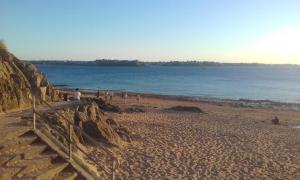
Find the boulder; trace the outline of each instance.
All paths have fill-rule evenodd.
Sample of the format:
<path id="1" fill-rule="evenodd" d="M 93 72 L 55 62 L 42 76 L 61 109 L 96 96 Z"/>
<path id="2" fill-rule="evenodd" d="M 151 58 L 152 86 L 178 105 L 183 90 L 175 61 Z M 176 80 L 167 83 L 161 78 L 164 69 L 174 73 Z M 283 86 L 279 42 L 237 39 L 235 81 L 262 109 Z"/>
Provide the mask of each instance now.
<path id="1" fill-rule="evenodd" d="M 107 103 L 107 102 L 100 98 L 86 98 L 85 100 L 92 102 L 94 102 L 98 105 L 100 109 L 106 112 L 122 113 L 122 111 L 120 107 L 118 106 Z"/>
<path id="2" fill-rule="evenodd" d="M 126 143 L 131 142 L 131 133 L 125 128 L 120 125 L 115 121 L 111 119 L 106 120 L 103 112 L 95 102 L 90 102 L 74 107 L 70 107 L 64 110 L 60 110 L 59 114 L 63 114 L 66 117 L 79 128 L 83 130 L 84 132 L 98 141 L 110 145 L 120 146 Z M 59 113 L 54 113 L 55 119 L 51 113 L 47 111 L 44 117 L 51 117 L 47 120 L 53 125 L 51 126 L 57 127 L 63 131 L 60 132 L 64 132 L 66 137 L 68 136 L 68 124 L 65 119 L 61 118 L 58 114 Z M 82 144 L 86 144 L 90 143 L 84 134 L 76 128 L 74 128 L 74 133 L 75 135 L 73 140 Z M 60 137 L 61 135 L 53 131 L 53 136 Z M 66 143 L 64 140 L 62 143 Z"/>

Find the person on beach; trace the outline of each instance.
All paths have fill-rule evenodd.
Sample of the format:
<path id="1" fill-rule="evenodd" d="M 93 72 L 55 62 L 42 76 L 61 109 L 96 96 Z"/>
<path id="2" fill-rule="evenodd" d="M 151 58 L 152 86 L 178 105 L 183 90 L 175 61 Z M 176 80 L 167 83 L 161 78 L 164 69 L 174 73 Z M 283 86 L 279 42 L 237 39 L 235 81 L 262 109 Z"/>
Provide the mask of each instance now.
<path id="1" fill-rule="evenodd" d="M 80 101 L 81 95 L 81 93 L 77 87 L 75 91 L 74 98 L 75 100 Z"/>
<path id="2" fill-rule="evenodd" d="M 110 93 L 110 102 L 112 102 L 114 93 L 113 92 L 112 90 Z"/>
<path id="3" fill-rule="evenodd" d="M 100 90 L 98 90 L 97 92 L 97 96 L 96 94 L 97 98 L 100 98 L 101 94 L 100 96 Z"/>
<path id="4" fill-rule="evenodd" d="M 68 101 L 69 100 L 68 93 L 64 93 L 63 95 L 63 99 L 64 101 Z"/>
<path id="5" fill-rule="evenodd" d="M 124 102 L 124 104 L 126 104 L 127 94 L 127 92 L 124 92 L 123 96 Z"/>
<path id="6" fill-rule="evenodd" d="M 137 97 L 137 101 L 139 105 L 140 103 L 140 95 L 138 93 Z"/>
<path id="7" fill-rule="evenodd" d="M 108 101 L 108 91 L 105 91 L 105 101 Z"/>

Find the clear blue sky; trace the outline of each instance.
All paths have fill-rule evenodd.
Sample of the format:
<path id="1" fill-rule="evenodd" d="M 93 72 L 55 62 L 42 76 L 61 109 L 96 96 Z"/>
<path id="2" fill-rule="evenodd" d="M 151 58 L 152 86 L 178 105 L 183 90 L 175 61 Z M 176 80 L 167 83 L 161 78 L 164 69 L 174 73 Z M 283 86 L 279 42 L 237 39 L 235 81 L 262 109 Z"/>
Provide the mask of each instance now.
<path id="1" fill-rule="evenodd" d="M 227 62 L 300 63 L 300 39 L 300 0 L 170 0 L 111 0 L 107 1 L 95 0 L 0 0 L 0 17 L 1 21 L 0 39 L 4 39 L 10 51 L 21 59 L 58 59 L 91 60 L 99 58 L 136 59 L 148 61 L 171 60 L 213 60 Z"/>

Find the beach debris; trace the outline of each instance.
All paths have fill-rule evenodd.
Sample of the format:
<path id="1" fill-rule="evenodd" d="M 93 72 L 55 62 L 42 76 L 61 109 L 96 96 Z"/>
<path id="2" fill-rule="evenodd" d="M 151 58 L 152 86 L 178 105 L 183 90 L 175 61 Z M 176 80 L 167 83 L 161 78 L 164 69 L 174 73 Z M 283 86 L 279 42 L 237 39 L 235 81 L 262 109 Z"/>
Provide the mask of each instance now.
<path id="1" fill-rule="evenodd" d="M 272 124 L 277 125 L 279 124 L 279 120 L 277 116 L 275 116 L 275 118 L 271 120 Z"/>
<path id="2" fill-rule="evenodd" d="M 199 107 L 189 106 L 176 106 L 169 108 L 165 109 L 165 110 L 170 111 L 174 111 L 189 112 L 200 113 L 204 113 Z"/>

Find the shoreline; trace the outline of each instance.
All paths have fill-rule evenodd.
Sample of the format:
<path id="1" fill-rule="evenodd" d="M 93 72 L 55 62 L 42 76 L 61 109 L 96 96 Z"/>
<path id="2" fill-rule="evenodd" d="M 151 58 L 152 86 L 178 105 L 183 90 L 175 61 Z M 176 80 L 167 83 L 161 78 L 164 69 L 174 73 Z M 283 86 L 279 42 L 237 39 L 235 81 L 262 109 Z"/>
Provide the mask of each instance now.
<path id="1" fill-rule="evenodd" d="M 143 93 L 118 90 L 105 90 L 101 89 L 100 92 L 110 91 L 114 91 L 114 95 L 120 96 L 122 92 L 127 92 L 128 96 L 130 97 L 138 95 L 138 94 L 141 95 L 141 98 L 150 98 L 170 100 L 184 101 L 197 102 L 207 103 L 209 104 L 221 106 L 227 106 L 245 108 L 258 108 L 269 109 L 289 111 L 300 111 L 300 103 L 283 102 L 279 102 L 270 100 L 258 100 L 242 99 L 242 98 L 237 100 L 235 99 L 226 99 L 210 97 L 197 97 L 193 96 L 175 95 L 169 95 L 150 93 Z M 94 95 L 97 91 L 98 90 L 90 89 L 85 89 L 79 88 L 79 89 L 83 94 Z M 75 91 L 75 88 L 68 88 L 64 86 L 55 86 L 56 89 L 69 92 Z"/>

